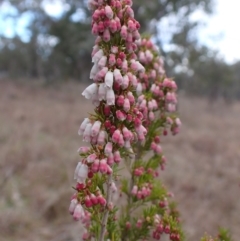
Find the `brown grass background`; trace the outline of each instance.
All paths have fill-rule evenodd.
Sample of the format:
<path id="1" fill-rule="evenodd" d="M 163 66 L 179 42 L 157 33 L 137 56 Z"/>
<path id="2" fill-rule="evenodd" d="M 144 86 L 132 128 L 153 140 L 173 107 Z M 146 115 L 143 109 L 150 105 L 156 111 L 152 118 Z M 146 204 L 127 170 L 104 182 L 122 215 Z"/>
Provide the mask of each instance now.
<path id="1" fill-rule="evenodd" d="M 82 120 L 92 108 L 91 104 L 82 98 L 81 93 L 84 87 L 74 82 L 45 87 L 40 82 L 25 83 L 2 80 L 0 84 L 0 241 L 75 241 L 80 240 L 81 232 L 80 223 L 75 223 L 68 213 L 69 200 L 72 193 L 71 187 L 74 183 L 73 178 L 73 172 L 79 159 L 76 151 L 81 144 L 81 139 L 76 133 Z M 168 160 L 167 169 L 160 174 L 163 181 L 169 189 L 174 192 L 181 214 L 184 228 L 187 234 L 187 240 L 192 241 L 198 240 L 206 232 L 215 235 L 219 226 L 229 228 L 235 241 L 240 237 L 240 133 L 240 103 L 236 102 L 228 105 L 220 101 L 212 104 L 203 99 L 185 97 L 183 93 L 179 96 L 180 115 L 183 125 L 180 135 L 174 137 L 170 136 L 163 139 L 163 149 Z"/>

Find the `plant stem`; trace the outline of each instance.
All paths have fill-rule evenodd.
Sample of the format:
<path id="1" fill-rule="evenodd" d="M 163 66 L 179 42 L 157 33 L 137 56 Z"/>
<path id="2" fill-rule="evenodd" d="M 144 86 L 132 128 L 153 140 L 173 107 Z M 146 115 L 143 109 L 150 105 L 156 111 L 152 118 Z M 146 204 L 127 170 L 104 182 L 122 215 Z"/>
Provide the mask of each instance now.
<path id="1" fill-rule="evenodd" d="M 101 224 L 101 229 L 100 236 L 98 241 L 104 241 L 104 237 L 106 230 L 107 223 L 109 214 L 109 205 L 111 201 L 112 192 L 111 187 L 113 174 L 110 174 L 108 178 L 107 185 L 107 201 L 106 199 L 107 203 L 106 204 L 104 213 Z"/>

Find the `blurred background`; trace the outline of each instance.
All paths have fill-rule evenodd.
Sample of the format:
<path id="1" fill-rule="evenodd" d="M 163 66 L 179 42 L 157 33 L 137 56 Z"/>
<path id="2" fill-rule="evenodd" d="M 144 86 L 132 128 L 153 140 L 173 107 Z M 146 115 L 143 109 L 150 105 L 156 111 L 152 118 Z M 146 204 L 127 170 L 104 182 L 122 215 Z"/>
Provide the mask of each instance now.
<path id="1" fill-rule="evenodd" d="M 91 15 L 86 6 L 86 0 L 24 0 L 0 0 L 0 195 L 0 240 L 37 241 L 74 241 L 80 240 L 81 224 L 73 222 L 68 212 L 69 199 L 72 193 L 73 171 L 79 159 L 76 151 L 81 144 L 81 139 L 76 133 L 82 120 L 92 109 L 91 103 L 84 100 L 80 94 L 89 81 L 89 72 L 92 65 L 90 55 L 95 40 L 91 33 Z M 240 2 L 236 0 L 225 1 L 221 0 L 134 0 L 135 17 L 141 24 L 141 33 L 151 33 L 163 56 L 168 76 L 174 77 L 179 87 L 179 111 L 183 124 L 182 131 L 178 136 L 162 138 L 163 149 L 168 160 L 167 168 L 160 176 L 169 189 L 175 193 L 175 198 L 178 203 L 188 240 L 199 240 L 205 232 L 216 235 L 219 225 L 229 228 L 235 241 L 240 237 L 240 185 L 240 102 L 240 35 L 238 31 L 240 19 Z"/>

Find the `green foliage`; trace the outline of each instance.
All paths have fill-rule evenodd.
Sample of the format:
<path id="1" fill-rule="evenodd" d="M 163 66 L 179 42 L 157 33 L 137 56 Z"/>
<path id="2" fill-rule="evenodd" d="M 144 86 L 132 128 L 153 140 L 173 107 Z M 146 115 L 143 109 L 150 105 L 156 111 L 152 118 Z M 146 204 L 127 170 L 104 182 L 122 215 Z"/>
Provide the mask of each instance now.
<path id="1" fill-rule="evenodd" d="M 218 237 L 219 241 L 232 241 L 232 240 L 229 230 L 223 229 L 225 228 L 220 228 Z"/>

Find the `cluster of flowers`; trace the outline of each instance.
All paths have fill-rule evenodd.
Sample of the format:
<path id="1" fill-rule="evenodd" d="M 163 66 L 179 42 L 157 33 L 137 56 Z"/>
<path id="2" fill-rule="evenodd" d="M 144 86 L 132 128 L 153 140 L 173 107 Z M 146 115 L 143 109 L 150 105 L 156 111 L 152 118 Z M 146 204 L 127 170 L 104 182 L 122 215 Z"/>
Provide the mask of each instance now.
<path id="1" fill-rule="evenodd" d="M 163 61 L 159 55 L 159 51 L 157 46 L 148 38 L 144 38 L 136 42 L 138 45 L 138 56 L 139 60 L 144 66 L 146 71 L 144 73 L 140 73 L 138 78 L 139 82 L 138 84 L 139 92 L 138 90 L 139 95 L 137 104 L 138 104 L 139 109 L 142 113 L 145 121 L 144 124 L 145 127 L 149 126 L 151 122 L 156 119 L 155 112 L 160 111 L 161 118 L 164 118 L 167 113 L 172 113 L 176 111 L 177 98 L 176 95 L 177 86 L 174 80 L 170 79 L 166 77 L 164 68 Z M 172 125 L 176 122 L 173 119 L 172 122 L 168 123 L 168 124 Z M 181 125 L 179 118 L 178 121 L 175 125 Z"/>
<path id="2" fill-rule="evenodd" d="M 165 233 L 165 234 L 169 235 L 170 239 L 170 240 L 175 241 L 180 241 L 180 235 L 177 231 L 171 230 L 171 226 L 169 224 L 165 223 L 161 216 L 156 214 L 154 217 L 154 224 L 155 228 L 152 233 L 152 237 L 157 240 L 160 240 L 161 236 Z"/>
<path id="3" fill-rule="evenodd" d="M 144 141 L 148 130 L 142 125 L 143 115 L 136 105 L 135 98 L 133 93 L 138 86 L 137 75 L 145 71 L 143 65 L 139 62 L 135 53 L 137 46 L 136 42 L 140 37 L 138 30 L 140 26 L 138 22 L 134 19 L 131 0 L 90 0 L 89 5 L 92 11 L 93 9 L 92 33 L 97 36 L 92 53 L 92 58 L 93 66 L 89 76 L 94 82 L 84 90 L 82 94 L 85 98 L 91 100 L 95 106 L 95 113 L 84 119 L 79 129 L 78 133 L 83 136 L 84 141 L 90 143 L 91 147 L 79 147 L 79 153 L 82 159 L 78 164 L 76 168 L 74 177 L 77 181 L 76 192 L 71 202 L 69 209 L 75 220 L 85 220 L 86 212 L 91 214 L 93 210 L 92 207 L 97 207 L 98 212 L 102 213 L 102 221 L 105 211 L 112 205 L 111 200 L 108 200 L 108 193 L 116 191 L 116 186 L 112 178 L 114 175 L 114 166 L 120 163 L 124 155 L 133 154 L 132 146 L 134 142 Z M 103 182 L 96 182 L 100 175 Z"/>
<path id="4" fill-rule="evenodd" d="M 147 239 L 149 238 L 148 234 L 151 233 L 151 237 L 159 241 L 163 233 L 169 234 L 170 240 L 175 241 L 182 240 L 183 236 L 178 220 L 171 212 L 168 199 L 169 195 L 158 183 L 157 178 L 159 174 L 158 170 L 159 166 L 163 171 L 166 161 L 166 159 L 162 152 L 161 141 L 160 135 L 167 135 L 167 129 L 169 126 L 173 134 L 177 134 L 181 125 L 181 121 L 176 114 L 176 109 L 177 99 L 176 94 L 177 86 L 174 81 L 166 77 L 162 59 L 160 58 L 158 49 L 148 37 L 137 41 L 138 49 L 137 53 L 139 61 L 145 68 L 145 72 L 140 72 L 137 77 L 138 81 L 136 92 L 136 102 L 138 110 L 143 114 L 143 125 L 148 131 L 148 132 L 142 145 L 134 146 L 138 153 L 138 157 L 135 161 L 131 171 L 132 181 L 130 189 L 126 190 L 124 186 L 122 190 L 130 199 L 129 209 L 139 207 L 144 203 L 148 203 L 152 209 L 148 210 L 143 208 L 142 212 L 146 214 L 143 218 L 132 217 L 128 214 L 123 214 L 123 219 L 126 225 L 122 227 L 124 235 L 129 230 L 141 227 L 141 233 L 139 230 L 139 236 L 135 235 L 134 239 L 138 239 L 141 235 Z M 153 156 L 147 161 L 142 159 L 149 150 L 153 150 Z M 134 220 L 138 220 L 136 224 Z"/>

